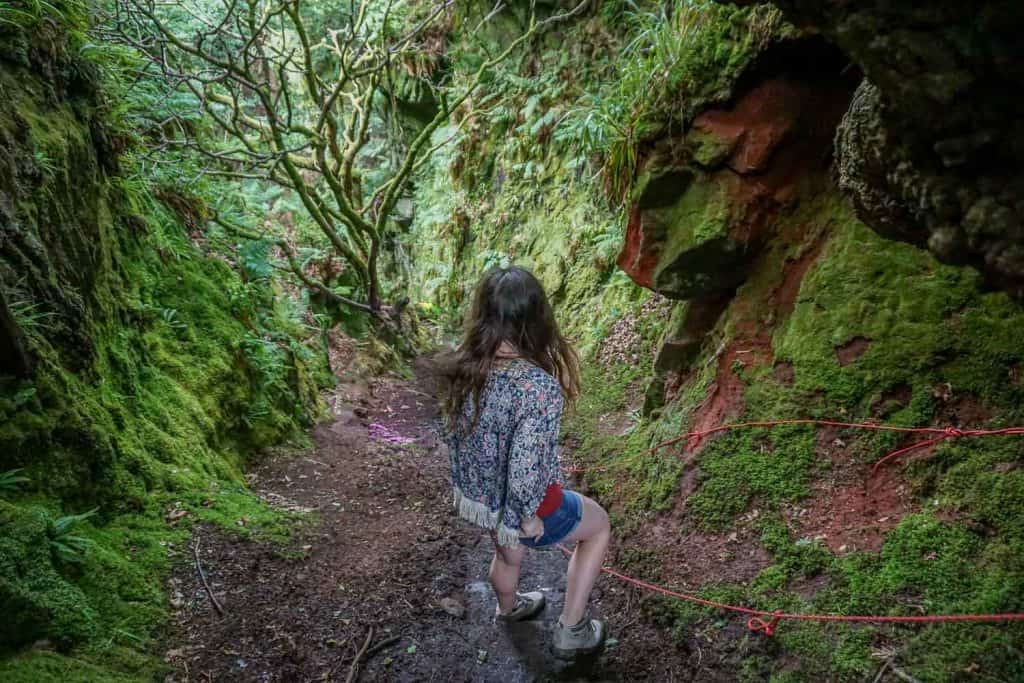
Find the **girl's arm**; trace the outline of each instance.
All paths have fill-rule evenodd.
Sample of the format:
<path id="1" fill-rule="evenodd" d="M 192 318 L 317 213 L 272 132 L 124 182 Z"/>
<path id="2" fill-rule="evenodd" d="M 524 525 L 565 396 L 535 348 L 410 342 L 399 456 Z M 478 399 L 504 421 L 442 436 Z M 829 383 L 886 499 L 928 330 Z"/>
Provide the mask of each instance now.
<path id="1" fill-rule="evenodd" d="M 557 480 L 558 472 L 557 445 L 563 406 L 563 400 L 560 390 L 529 392 L 523 406 L 523 414 L 514 434 L 509 460 L 508 479 L 508 494 L 505 524 L 519 530 L 524 522 L 533 518 L 544 497 L 548 484 Z"/>

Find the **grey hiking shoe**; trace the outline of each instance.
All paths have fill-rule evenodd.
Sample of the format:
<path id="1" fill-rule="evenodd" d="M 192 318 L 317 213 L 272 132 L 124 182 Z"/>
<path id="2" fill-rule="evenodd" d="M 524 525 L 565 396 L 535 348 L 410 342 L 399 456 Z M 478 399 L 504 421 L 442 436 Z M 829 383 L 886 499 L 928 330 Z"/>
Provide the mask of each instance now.
<path id="1" fill-rule="evenodd" d="M 560 620 L 555 624 L 553 636 L 553 648 L 556 655 L 563 658 L 570 658 L 580 654 L 588 654 L 597 651 L 603 644 L 606 634 L 605 625 L 603 621 L 585 618 L 579 624 L 569 627 L 563 625 Z"/>
<path id="2" fill-rule="evenodd" d="M 501 613 L 499 607 L 496 612 L 496 617 L 499 621 L 508 622 L 516 622 L 529 619 L 537 615 L 545 607 L 545 596 L 540 592 L 529 592 L 527 593 L 517 593 L 517 599 L 516 606 L 508 613 Z"/>

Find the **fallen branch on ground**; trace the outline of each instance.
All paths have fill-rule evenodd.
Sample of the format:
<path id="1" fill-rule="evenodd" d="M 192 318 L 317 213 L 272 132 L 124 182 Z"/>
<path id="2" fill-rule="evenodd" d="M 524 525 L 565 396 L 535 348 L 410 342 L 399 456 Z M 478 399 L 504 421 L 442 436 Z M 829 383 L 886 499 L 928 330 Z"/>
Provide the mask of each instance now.
<path id="1" fill-rule="evenodd" d="M 195 543 L 193 545 L 193 551 L 195 566 L 201 580 L 203 586 L 214 608 L 220 616 L 225 616 L 225 611 L 215 596 L 207 580 L 201 564 L 199 553 L 200 537 L 197 531 Z"/>
<path id="2" fill-rule="evenodd" d="M 358 673 L 360 661 L 366 652 L 369 645 L 372 639 L 374 631 L 372 625 L 368 630 L 366 638 L 362 647 L 356 655 L 352 662 L 346 679 L 346 683 L 353 683 L 356 679 Z"/>
<path id="3" fill-rule="evenodd" d="M 376 644 L 367 650 L 364 656 L 367 659 L 376 653 L 385 648 L 401 640 L 402 636 L 395 636 L 384 640 Z"/>

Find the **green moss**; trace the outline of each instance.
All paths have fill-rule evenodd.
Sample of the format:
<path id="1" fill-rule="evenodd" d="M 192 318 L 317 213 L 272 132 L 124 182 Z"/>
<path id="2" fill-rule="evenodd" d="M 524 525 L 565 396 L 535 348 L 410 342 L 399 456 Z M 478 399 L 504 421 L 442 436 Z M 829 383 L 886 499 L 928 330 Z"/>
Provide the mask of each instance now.
<path id="1" fill-rule="evenodd" d="M 164 585 L 173 558 L 186 556 L 193 521 L 213 522 L 233 533 L 269 540 L 285 540 L 301 518 L 268 508 L 240 486 L 231 488 L 214 485 L 206 492 L 197 491 L 179 498 L 165 493 L 155 496 L 144 510 L 78 525 L 72 533 L 88 543 L 79 563 L 63 563 L 51 550 L 49 524 L 62 513 L 45 503 L 0 503 L 0 523 L 6 532 L 0 542 L 0 608 L 18 618 L 7 621 L 0 639 L 8 656 L 22 647 L 40 641 L 49 641 L 58 651 L 23 654 L 0 661 L 0 675 L 5 680 L 54 680 L 45 677 L 68 666 L 89 673 L 83 680 L 119 680 L 122 675 L 135 680 L 152 678 L 165 667 L 156 649 L 169 611 Z M 164 521 L 165 510 L 180 509 L 187 513 L 174 526 Z"/>
<path id="2" fill-rule="evenodd" d="M 0 675 L 11 683 L 36 683 L 42 681 L 62 681 L 70 683 L 136 683 L 144 679 L 128 674 L 117 673 L 104 666 L 100 666 L 87 660 L 52 652 L 29 651 L 10 660 L 0 661 Z"/>
<path id="3" fill-rule="evenodd" d="M 702 129 L 694 128 L 686 135 L 686 141 L 691 150 L 690 156 L 694 163 L 707 168 L 715 168 L 724 162 L 734 150 L 736 145 L 735 141 L 724 139 L 719 135 Z"/>
<path id="4" fill-rule="evenodd" d="M 645 420 L 632 414 L 652 373 L 653 352 L 666 323 L 658 315 L 643 315 L 629 340 L 638 362 L 601 364 L 599 351 L 624 320 L 639 313 L 648 296 L 613 267 L 627 218 L 604 204 L 603 191 L 645 202 L 675 239 L 661 266 L 697 252 L 682 271 L 687 278 L 713 268 L 701 246 L 719 246 L 734 218 L 725 179 L 656 170 L 636 180 L 637 145 L 685 122 L 708 101 L 727 100 L 736 78 L 766 45 L 788 31 L 768 6 L 748 10 L 699 3 L 651 26 L 606 3 L 601 11 L 621 22 L 609 28 L 590 18 L 559 35 L 582 36 L 495 71 L 481 105 L 452 142 L 424 167 L 416 187 L 417 214 L 405 242 L 412 257 L 412 289 L 423 304 L 455 316 L 483 268 L 501 262 L 523 263 L 539 273 L 584 359 L 583 397 L 563 426 L 587 472 L 587 488 L 611 509 L 619 539 L 674 504 L 684 471 L 678 447 L 648 455 L 650 444 L 685 432 L 714 382 L 719 350 L 768 330 L 775 359 L 734 368 L 745 386 L 743 420 L 806 417 L 879 420 L 898 425 L 943 424 L 959 410 L 993 426 L 1023 423 L 1019 331 L 1024 325 L 1021 307 L 1004 295 L 983 293 L 973 271 L 940 265 L 920 249 L 884 240 L 858 222 L 849 204 L 814 177 L 761 254 L 674 399 Z M 708 585 L 701 594 L 766 609 L 851 614 L 1021 610 L 1022 574 L 1015 548 L 1023 541 L 1024 476 L 1019 469 L 1019 437 L 951 441 L 903 470 L 911 497 L 925 512 L 909 516 L 889 535 L 880 553 L 854 552 L 836 558 L 825 546 L 788 529 L 780 510 L 805 498 L 833 465 L 816 455 L 815 430 L 807 426 L 733 432 L 710 438 L 695 462 L 697 491 L 687 503 L 687 520 L 722 531 L 753 506 L 761 511 L 760 537 L 772 561 L 749 585 Z M 900 665 L 922 681 L 958 680 L 973 663 L 992 680 L 1022 680 L 1021 627 L 1014 625 L 953 625 L 910 627 L 783 622 L 775 639 L 750 658 L 749 639 L 735 639 L 732 616 L 655 597 L 643 604 L 644 613 L 680 638 L 721 637 L 750 680 L 864 680 L 879 670 L 871 651 L 895 647 Z M 853 461 L 875 461 L 900 443 L 899 435 L 839 432 Z M 821 247 L 791 307 L 776 305 L 786 270 Z M 620 560 L 642 578 L 659 579 L 657 555 L 631 546 Z M 688 139 L 695 163 L 711 164 L 727 150 Z M 863 354 L 840 364 L 838 354 L 859 338 L 867 341 Z M 793 383 L 773 376 L 771 360 L 792 366 Z M 596 153 L 605 186 L 590 181 L 592 160 L 579 149 Z M 663 74 L 663 87 L 650 89 L 651 73 Z M 600 58 L 577 46 L 597 45 Z M 456 34 L 459 51 L 471 45 Z M 437 143 L 455 133 L 439 130 Z"/>
<path id="5" fill-rule="evenodd" d="M 105 124 L 90 74 L 61 43 L 58 26 L 50 26 L 45 49 L 31 53 L 31 59 L 53 59 L 55 79 L 41 77 L 45 71 L 5 61 L 0 67 L 0 89 L 9 105 L 0 116 L 0 193 L 15 199 L 15 213 L 0 270 L 4 299 L 16 302 L 20 325 L 38 365 L 31 379 L 0 378 L 0 471 L 21 466 L 31 481 L 0 503 L 0 608 L 9 617 L 0 631 L 0 677 L 4 680 L 143 680 L 156 678 L 165 668 L 156 650 L 169 612 L 164 587 L 173 548 L 184 549 L 193 520 L 209 521 L 239 533 L 286 539 L 294 521 L 260 503 L 245 487 L 241 467 L 259 448 L 297 435 L 319 413 L 318 387 L 329 375 L 296 311 L 287 308 L 266 281 L 244 283 L 226 263 L 199 252 L 177 216 L 152 196 L 146 176 L 134 168 L 117 177 L 100 167 L 109 151 L 96 146 Z M 97 506 L 100 514 L 71 532 L 88 548 L 78 563 L 54 553 L 54 519 Z M 176 506 L 191 513 L 174 527 L 164 520 L 165 511 Z M 76 79 L 74 88 L 61 88 L 68 78 Z M 7 173 L 12 164 L 25 172 Z"/>
<path id="6" fill-rule="evenodd" d="M 787 581 L 802 578 L 809 578 L 817 575 L 830 566 L 832 556 L 824 545 L 819 541 L 813 541 L 807 538 L 794 540 L 785 524 L 777 520 L 769 520 L 762 525 L 762 542 L 776 564 L 764 571 L 783 575 Z"/>
<path id="7" fill-rule="evenodd" d="M 0 628 L 0 643 L 9 651 L 47 636 L 63 646 L 95 636 L 96 611 L 89 607 L 80 587 L 63 576 L 53 564 L 47 529 L 51 518 L 43 507 L 35 506 L 17 507 L 0 500 L 0 525 L 4 532 L 0 539 L 0 605 L 7 617 Z"/>
<path id="8" fill-rule="evenodd" d="M 1014 327 L 1024 321 L 1020 309 L 1012 311 L 1004 296 L 980 296 L 978 275 L 970 270 L 944 266 L 914 247 L 881 239 L 847 214 L 816 267 L 807 275 L 792 315 L 774 338 L 777 356 L 793 363 L 797 389 L 824 392 L 827 398 L 842 407 L 862 411 L 889 389 L 905 384 L 927 395 L 936 383 L 955 377 L 958 389 L 977 391 L 982 398 L 1006 395 L 1005 380 L 1009 362 L 1020 356 L 1012 344 L 1004 345 Z M 864 354 L 846 366 L 840 366 L 835 350 L 860 337 L 869 341 Z M 927 400 L 915 407 L 927 410 Z"/>

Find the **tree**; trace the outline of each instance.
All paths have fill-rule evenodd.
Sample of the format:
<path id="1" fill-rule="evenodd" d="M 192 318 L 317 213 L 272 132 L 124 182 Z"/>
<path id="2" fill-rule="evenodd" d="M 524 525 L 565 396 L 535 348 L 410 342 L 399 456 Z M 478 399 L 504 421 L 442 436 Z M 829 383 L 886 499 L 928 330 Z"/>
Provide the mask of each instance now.
<path id="1" fill-rule="evenodd" d="M 494 68 L 544 27 L 582 12 L 588 0 L 569 11 L 538 20 L 532 6 L 528 28 L 498 53 L 486 56 L 462 86 L 425 79 L 438 105 L 436 113 L 401 150 L 372 189 L 364 180 L 380 165 L 366 153 L 371 139 L 371 123 L 386 88 L 422 50 L 425 38 L 452 9 L 452 0 L 421 8 L 419 18 L 396 20 L 396 0 L 350 0 L 337 17 L 318 22 L 310 5 L 299 0 L 188 0 L 178 3 L 158 3 L 151 0 L 117 0 L 110 22 L 115 39 L 133 47 L 177 90 L 190 94 L 192 112 L 174 114 L 158 126 L 160 146 L 188 148 L 206 160 L 207 172 L 229 178 L 265 180 L 296 194 L 307 214 L 354 275 L 362 298 L 344 296 L 304 269 L 289 239 L 275 238 L 291 270 L 305 286 L 340 304 L 381 317 L 382 305 L 381 261 L 384 238 L 397 204 L 415 172 L 443 143 L 431 145 L 432 136 L 476 90 Z M 210 120 L 219 137 L 210 141 L 195 133 L 196 113 Z M 228 230 L 249 238 L 265 238 L 214 214 L 212 218 Z M 484 24 L 506 8 L 500 0 L 480 23 Z"/>

